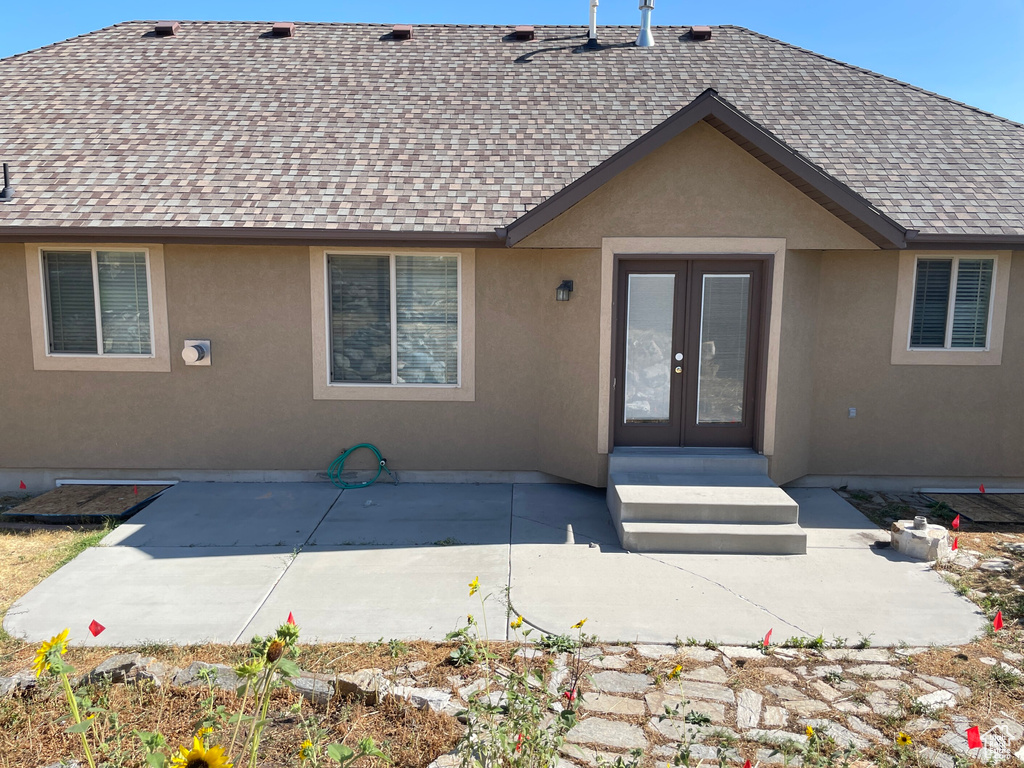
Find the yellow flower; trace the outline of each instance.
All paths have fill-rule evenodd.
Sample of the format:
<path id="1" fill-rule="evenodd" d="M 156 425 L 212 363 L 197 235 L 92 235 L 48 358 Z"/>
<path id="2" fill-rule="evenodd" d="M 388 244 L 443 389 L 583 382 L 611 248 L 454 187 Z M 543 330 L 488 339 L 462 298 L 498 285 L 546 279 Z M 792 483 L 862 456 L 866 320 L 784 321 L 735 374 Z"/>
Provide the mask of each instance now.
<path id="1" fill-rule="evenodd" d="M 51 664 L 49 658 L 50 654 L 55 650 L 62 655 L 67 652 L 67 643 L 69 632 L 67 628 L 62 632 L 48 641 L 44 641 L 37 652 L 32 668 L 35 672 L 36 678 L 40 677 L 42 673 L 51 669 Z"/>
<path id="2" fill-rule="evenodd" d="M 470 590 L 470 596 L 475 595 L 479 589 L 479 580 L 476 576 L 469 584 Z"/>
<path id="3" fill-rule="evenodd" d="M 173 757 L 171 765 L 175 768 L 232 768 L 232 764 L 220 745 L 207 750 L 199 736 L 195 736 L 191 750 L 184 746 L 179 747 L 179 754 Z"/>
<path id="4" fill-rule="evenodd" d="M 307 738 L 300 746 L 298 754 L 300 761 L 304 761 L 313 757 L 314 757 L 313 746 L 312 742 Z"/>
<path id="5" fill-rule="evenodd" d="M 584 618 L 582 619 L 572 626 L 573 629 L 581 629 L 584 625 L 588 619 Z"/>
<path id="6" fill-rule="evenodd" d="M 912 742 L 911 738 L 902 731 L 898 733 L 897 742 L 902 746 L 909 746 Z"/>
<path id="7" fill-rule="evenodd" d="M 809 724 L 806 728 L 806 734 L 808 738 L 810 738 L 814 736 L 814 730 Z"/>
<path id="8" fill-rule="evenodd" d="M 524 621 L 522 616 L 519 616 L 510 623 L 510 628 L 517 629 L 521 627 Z"/>
<path id="9" fill-rule="evenodd" d="M 672 679 L 678 678 L 682 670 L 681 665 L 677 665 L 669 674 L 667 678 Z"/>
<path id="10" fill-rule="evenodd" d="M 467 620 L 468 624 L 473 625 L 475 622 L 474 616 L 472 614 L 468 614 L 467 616 Z"/>

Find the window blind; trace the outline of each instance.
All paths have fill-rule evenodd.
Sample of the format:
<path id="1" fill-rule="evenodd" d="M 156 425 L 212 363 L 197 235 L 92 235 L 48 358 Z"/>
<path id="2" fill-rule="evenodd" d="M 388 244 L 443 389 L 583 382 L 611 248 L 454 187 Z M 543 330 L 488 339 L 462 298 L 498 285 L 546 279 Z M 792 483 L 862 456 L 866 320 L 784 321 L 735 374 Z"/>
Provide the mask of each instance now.
<path id="1" fill-rule="evenodd" d="M 458 384 L 458 264 L 456 256 L 408 255 L 396 255 L 397 383 L 432 384 Z"/>
<path id="2" fill-rule="evenodd" d="M 968 260 L 960 258 L 958 265 L 950 346 L 960 348 L 985 348 L 987 344 L 988 321 L 993 271 L 993 261 L 981 259 Z"/>
<path id="3" fill-rule="evenodd" d="M 916 279 L 910 342 L 910 347 L 944 347 L 948 312 L 950 285 L 952 270 L 952 260 L 922 259 L 917 262 Z"/>
<path id="4" fill-rule="evenodd" d="M 97 353 L 97 337 L 91 252 L 46 252 L 44 256 L 47 289 L 50 353 Z"/>
<path id="5" fill-rule="evenodd" d="M 345 255 L 329 257 L 331 354 L 331 380 L 337 382 L 364 383 L 391 383 L 391 326 L 390 259 L 388 255 Z"/>
<path id="6" fill-rule="evenodd" d="M 103 353 L 108 354 L 151 354 L 149 304 L 145 253 L 110 252 L 98 251 L 97 264 L 103 344 Z"/>

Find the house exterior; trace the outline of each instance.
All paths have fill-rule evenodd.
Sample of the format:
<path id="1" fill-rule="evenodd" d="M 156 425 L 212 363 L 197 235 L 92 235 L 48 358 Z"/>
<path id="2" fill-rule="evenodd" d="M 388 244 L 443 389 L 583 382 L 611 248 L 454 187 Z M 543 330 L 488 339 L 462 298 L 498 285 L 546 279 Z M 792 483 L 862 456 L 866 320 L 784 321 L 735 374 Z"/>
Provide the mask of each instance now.
<path id="1" fill-rule="evenodd" d="M 302 24 L 276 35 L 269 23 L 189 22 L 159 31 L 153 22 L 128 22 L 0 61 L 5 107 L 0 159 L 10 165 L 10 198 L 0 204 L 0 489 L 48 486 L 55 478 L 312 479 L 351 444 L 372 442 L 404 479 L 468 480 L 558 479 L 603 487 L 615 447 L 749 448 L 764 455 L 775 483 L 880 487 L 1022 485 L 1024 477 L 1024 126 L 934 94 L 737 27 L 655 29 L 655 47 L 634 48 L 635 28 L 602 28 L 596 49 L 577 27 L 537 27 L 531 34 L 490 26 L 415 26 L 408 38 L 378 24 Z"/>

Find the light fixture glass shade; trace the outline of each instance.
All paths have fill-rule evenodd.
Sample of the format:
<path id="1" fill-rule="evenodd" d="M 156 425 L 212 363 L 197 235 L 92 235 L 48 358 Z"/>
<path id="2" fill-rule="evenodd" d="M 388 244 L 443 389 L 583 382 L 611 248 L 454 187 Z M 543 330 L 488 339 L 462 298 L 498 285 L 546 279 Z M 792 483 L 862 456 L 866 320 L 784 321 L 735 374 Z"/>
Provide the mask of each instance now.
<path id="1" fill-rule="evenodd" d="M 569 280 L 563 280 L 557 288 L 556 291 L 556 301 L 568 301 L 573 290 L 573 281 Z"/>

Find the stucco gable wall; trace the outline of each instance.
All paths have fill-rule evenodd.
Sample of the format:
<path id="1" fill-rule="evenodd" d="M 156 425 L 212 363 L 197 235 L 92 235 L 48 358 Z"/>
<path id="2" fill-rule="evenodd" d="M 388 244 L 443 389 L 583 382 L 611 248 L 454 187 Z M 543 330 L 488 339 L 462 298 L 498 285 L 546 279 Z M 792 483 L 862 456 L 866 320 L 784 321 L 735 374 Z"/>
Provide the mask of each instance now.
<path id="1" fill-rule="evenodd" d="M 522 241 L 521 247 L 600 247 L 602 237 L 661 236 L 786 237 L 789 249 L 875 249 L 870 241 L 835 217 L 708 124 L 700 122 L 615 177 L 593 193 Z"/>

